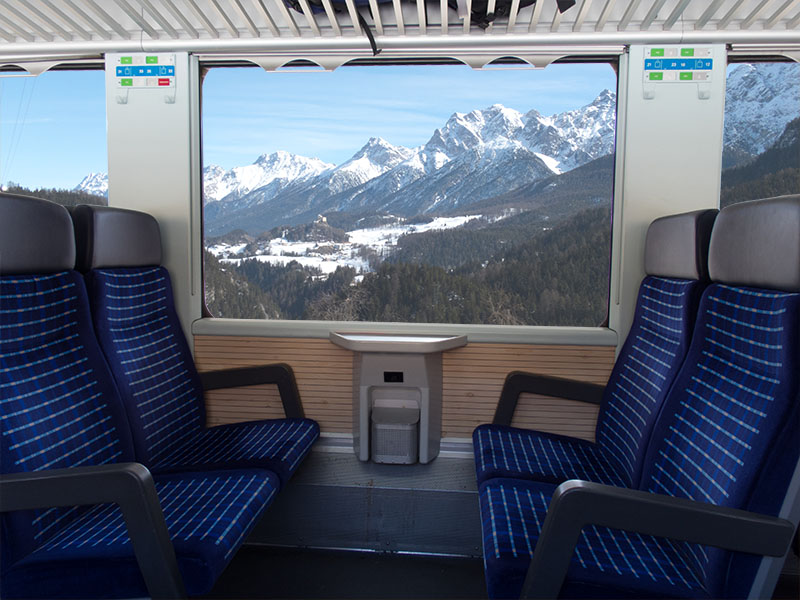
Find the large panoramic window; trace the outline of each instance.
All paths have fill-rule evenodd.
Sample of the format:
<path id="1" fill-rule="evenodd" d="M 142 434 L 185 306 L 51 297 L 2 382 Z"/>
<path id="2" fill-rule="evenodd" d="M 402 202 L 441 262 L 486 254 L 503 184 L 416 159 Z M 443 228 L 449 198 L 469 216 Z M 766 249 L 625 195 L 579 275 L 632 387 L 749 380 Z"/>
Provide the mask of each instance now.
<path id="1" fill-rule="evenodd" d="M 3 190 L 46 198 L 67 205 L 84 203 L 105 204 L 108 190 L 105 97 L 105 78 L 103 69 L 49 71 L 35 77 L 21 76 L 21 72 L 0 72 L 0 184 Z"/>
<path id="2" fill-rule="evenodd" d="M 722 207 L 739 202 L 788 194 L 800 194 L 800 70 L 800 63 L 753 62 L 733 64 L 728 67 L 724 128 L 723 166 L 720 203 Z"/>
<path id="3" fill-rule="evenodd" d="M 600 326 L 607 316 L 617 79 L 610 64 L 554 64 L 546 69 L 475 70 L 459 65 L 341 67 L 331 73 L 268 73 L 258 68 L 210 68 L 203 85 L 204 278 L 206 303 L 213 316 L 236 318 L 526 325 Z"/>

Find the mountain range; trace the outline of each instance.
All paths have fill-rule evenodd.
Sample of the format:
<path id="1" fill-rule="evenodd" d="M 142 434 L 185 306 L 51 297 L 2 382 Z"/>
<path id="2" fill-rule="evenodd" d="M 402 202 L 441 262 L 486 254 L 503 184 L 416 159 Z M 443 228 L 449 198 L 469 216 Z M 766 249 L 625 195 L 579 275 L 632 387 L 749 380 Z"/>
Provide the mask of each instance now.
<path id="1" fill-rule="evenodd" d="M 468 113 L 455 113 L 419 148 L 396 146 L 380 138 L 371 138 L 351 158 L 338 166 L 281 151 L 259 157 L 253 164 L 227 170 L 211 164 L 203 171 L 206 234 L 219 235 L 238 228 L 255 233 L 277 226 L 313 222 L 319 214 L 335 212 L 360 213 L 389 213 L 404 216 L 463 213 L 469 205 L 489 206 L 514 192 L 614 152 L 616 100 L 614 93 L 604 89 L 588 106 L 547 117 L 534 110 L 522 113 L 498 104 Z M 725 167 L 744 163 L 770 146 L 797 112 L 800 71 L 798 65 L 777 63 L 770 65 L 740 65 L 729 75 L 725 119 Z M 91 174 L 75 189 L 103 191 L 103 174 Z"/>

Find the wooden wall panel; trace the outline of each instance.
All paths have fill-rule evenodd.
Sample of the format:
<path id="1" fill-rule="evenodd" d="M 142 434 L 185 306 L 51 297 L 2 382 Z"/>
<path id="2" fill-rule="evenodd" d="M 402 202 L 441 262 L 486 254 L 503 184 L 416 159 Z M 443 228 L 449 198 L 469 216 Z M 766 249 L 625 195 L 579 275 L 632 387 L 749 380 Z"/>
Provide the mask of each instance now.
<path id="1" fill-rule="evenodd" d="M 288 363 L 294 370 L 306 415 L 318 421 L 324 432 L 350 432 L 352 428 L 352 353 L 324 339 L 242 337 L 228 336 L 195 336 L 195 359 L 200 371 L 278 362 Z M 236 390 L 216 390 L 206 396 L 207 422 L 211 425 L 261 418 L 274 418 L 284 416 L 275 386 L 253 386 Z M 265 389 L 267 396 L 261 400 L 258 388 Z"/>
<path id="2" fill-rule="evenodd" d="M 502 344 L 474 343 L 443 354 L 443 437 L 469 438 L 475 426 L 491 420 L 505 378 L 509 372 L 519 370 L 579 379 L 597 383 L 605 383 L 613 365 L 614 347 Z M 324 432 L 352 432 L 352 353 L 324 339 L 217 336 L 195 336 L 195 357 L 200 371 L 277 362 L 289 363 L 295 372 L 306 415 L 317 420 Z M 513 425 L 593 439 L 597 407 L 576 402 L 522 394 Z M 282 408 L 274 386 L 254 386 L 237 390 L 215 390 L 206 396 L 209 425 L 261 418 L 282 417 Z"/>
<path id="3" fill-rule="evenodd" d="M 491 421 L 505 378 L 512 371 L 526 371 L 605 384 L 613 366 L 614 347 L 500 344 L 469 344 L 464 347 L 445 353 L 443 361 L 443 433 L 445 437 L 463 438 L 470 437 L 475 425 Z M 593 439 L 597 408 L 583 403 L 522 394 L 512 425 Z"/>

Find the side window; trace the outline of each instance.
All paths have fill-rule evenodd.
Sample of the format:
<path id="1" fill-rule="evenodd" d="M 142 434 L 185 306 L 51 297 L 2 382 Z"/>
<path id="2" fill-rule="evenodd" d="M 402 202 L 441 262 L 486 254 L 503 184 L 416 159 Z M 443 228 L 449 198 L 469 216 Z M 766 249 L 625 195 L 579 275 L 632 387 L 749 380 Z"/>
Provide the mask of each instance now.
<path id="1" fill-rule="evenodd" d="M 268 73 L 256 68 L 211 68 L 203 83 L 204 264 L 206 303 L 213 316 L 237 318 L 526 325 L 599 326 L 607 317 L 616 108 L 616 74 L 609 64 L 555 64 L 542 71 L 516 69 L 477 71 L 461 65 L 341 67 L 332 73 Z"/>
<path id="2" fill-rule="evenodd" d="M 800 193 L 800 83 L 800 63 L 753 62 L 730 65 L 728 69 L 724 127 L 723 165 L 720 203 L 722 207 L 739 202 L 780 195 Z"/>
<path id="3" fill-rule="evenodd" d="M 105 205 L 108 191 L 104 70 L 61 70 L 45 72 L 35 77 L 21 76 L 7 72 L 0 74 L 0 184 L 5 191 L 32 195 L 52 200 L 68 206 L 84 203 Z"/>

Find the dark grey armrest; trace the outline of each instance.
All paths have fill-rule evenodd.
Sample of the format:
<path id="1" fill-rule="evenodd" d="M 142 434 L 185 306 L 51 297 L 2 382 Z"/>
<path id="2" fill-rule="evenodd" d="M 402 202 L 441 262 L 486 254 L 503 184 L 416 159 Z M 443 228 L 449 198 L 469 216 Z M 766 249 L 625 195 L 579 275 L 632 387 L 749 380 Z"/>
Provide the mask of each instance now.
<path id="1" fill-rule="evenodd" d="M 293 418 L 304 418 L 304 412 L 296 382 L 292 368 L 286 364 L 272 364 L 266 365 L 210 371 L 200 373 L 201 382 L 205 391 L 272 383 L 277 385 L 286 417 Z"/>
<path id="2" fill-rule="evenodd" d="M 596 404 L 601 404 L 605 386 L 596 384 L 544 375 L 519 372 L 510 372 L 505 381 L 493 420 L 493 424 L 510 425 L 520 394 L 526 392 Z"/>
<path id="3" fill-rule="evenodd" d="M 709 545 L 729 550 L 769 556 L 784 556 L 794 534 L 794 527 L 790 521 L 770 516 L 673 497 L 575 480 L 560 484 L 552 498 L 522 591 L 522 598 L 556 598 L 560 591 L 582 528 L 591 524 L 677 540 Z"/>
<path id="4" fill-rule="evenodd" d="M 30 509 L 115 503 L 121 507 L 137 561 L 151 598 L 185 598 L 186 594 L 151 474 L 144 466 L 138 463 L 120 463 L 100 466 L 50 470 L 0 475 L 0 511 L 5 512 Z"/>

